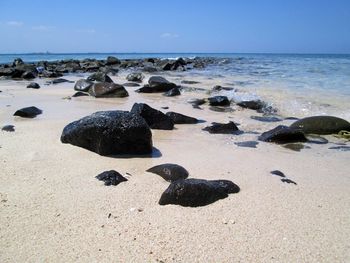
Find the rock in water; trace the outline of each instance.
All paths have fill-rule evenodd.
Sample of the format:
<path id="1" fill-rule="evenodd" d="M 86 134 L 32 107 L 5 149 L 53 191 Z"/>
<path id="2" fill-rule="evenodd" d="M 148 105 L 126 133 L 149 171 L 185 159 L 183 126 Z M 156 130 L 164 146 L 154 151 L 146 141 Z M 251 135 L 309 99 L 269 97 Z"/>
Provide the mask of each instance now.
<path id="1" fill-rule="evenodd" d="M 113 83 L 113 81 L 106 73 L 102 72 L 98 72 L 94 73 L 87 78 L 88 81 L 92 81 L 103 82 Z"/>
<path id="2" fill-rule="evenodd" d="M 177 85 L 173 83 L 170 82 L 164 78 L 159 76 L 152 76 L 149 80 L 148 82 L 149 84 L 135 91 L 145 93 L 165 92 L 167 92 L 172 89 L 176 87 L 177 87 Z"/>
<path id="3" fill-rule="evenodd" d="M 331 116 L 311 116 L 313 117 L 308 117 L 297 121 L 290 125 L 291 128 L 295 128 L 299 129 L 305 133 L 308 134 L 328 134 L 337 133 L 342 130 L 345 130 L 350 131 L 350 123 L 347 121 L 343 119 L 337 117 Z"/>
<path id="4" fill-rule="evenodd" d="M 96 176 L 97 179 L 101 181 L 103 181 L 106 186 L 114 185 L 115 186 L 122 182 L 128 181 L 127 180 L 127 179 L 121 175 L 121 174 L 114 170 L 109 170 L 111 171 L 106 171 Z"/>
<path id="5" fill-rule="evenodd" d="M 102 97 L 125 97 L 129 96 L 129 95 L 125 88 L 121 85 L 113 83 L 103 82 L 98 82 L 100 83 L 95 83 L 91 86 L 89 90 L 89 94 L 97 98 Z"/>
<path id="6" fill-rule="evenodd" d="M 85 80 L 86 79 L 81 79 L 79 80 L 75 83 L 74 90 L 78 91 L 87 92 L 93 84 L 93 82 Z"/>
<path id="7" fill-rule="evenodd" d="M 177 96 L 181 95 L 181 93 L 178 87 L 176 87 L 172 89 L 165 93 L 164 92 L 164 96 L 170 97 Z"/>
<path id="8" fill-rule="evenodd" d="M 203 206 L 210 204 L 220 199 L 226 198 L 231 193 L 237 193 L 241 190 L 237 185 L 230 181 L 226 180 L 215 180 L 189 179 L 185 179 L 183 180 L 179 180 L 172 182 L 162 195 L 159 201 L 159 205 L 175 204 L 183 206 L 188 206 L 192 207 Z"/>
<path id="9" fill-rule="evenodd" d="M 170 117 L 173 120 L 174 124 L 194 124 L 198 123 L 198 120 L 195 118 L 184 115 L 179 113 L 173 112 L 167 112 L 166 115 Z"/>
<path id="10" fill-rule="evenodd" d="M 176 164 L 166 163 L 167 164 L 163 164 L 155 166 L 147 170 L 147 172 L 153 173 L 159 175 L 164 179 L 169 182 L 173 182 L 180 179 L 185 179 L 187 178 L 189 174 L 187 170 L 181 166 Z"/>
<path id="11" fill-rule="evenodd" d="M 207 131 L 212 134 L 231 134 L 239 131 L 238 127 L 234 124 L 236 123 L 230 121 L 230 122 L 226 124 L 220 123 L 211 123 L 213 124 L 212 126 L 208 126 L 202 129 L 205 131 Z"/>
<path id="12" fill-rule="evenodd" d="M 37 83 L 34 82 L 30 83 L 28 86 L 27 84 L 27 88 L 38 89 L 40 89 L 40 85 Z"/>
<path id="13" fill-rule="evenodd" d="M 4 126 L 3 126 L 1 130 L 3 131 L 10 132 L 14 132 L 15 130 L 15 126 L 13 125 L 6 125 Z"/>
<path id="14" fill-rule="evenodd" d="M 128 74 L 126 78 L 128 81 L 137 82 L 142 82 L 143 78 L 144 80 L 144 75 L 142 73 L 138 72 L 134 73 L 132 73 Z"/>
<path id="15" fill-rule="evenodd" d="M 229 106 L 230 104 L 230 102 L 226 96 L 216 96 L 208 98 L 209 104 L 212 106 Z"/>
<path id="16" fill-rule="evenodd" d="M 122 62 L 117 58 L 112 56 L 108 56 L 106 61 L 106 65 L 112 65 L 119 64 Z"/>
<path id="17" fill-rule="evenodd" d="M 143 118 L 136 114 L 124 111 L 100 111 L 67 125 L 64 129 L 61 136 L 61 143 L 67 143 L 84 148 L 97 153 L 101 155 L 126 154 L 138 155 L 143 154 L 152 154 L 152 134 L 149 127 Z"/>
<path id="18" fill-rule="evenodd" d="M 42 110 L 34 106 L 30 106 L 32 107 L 21 108 L 23 109 L 17 110 L 14 114 L 14 116 L 18 116 L 26 118 L 33 118 L 40 114 L 42 114 Z"/>
<path id="19" fill-rule="evenodd" d="M 307 139 L 304 134 L 300 129 L 297 129 L 291 128 L 287 126 L 280 125 L 275 128 L 266 132 L 263 133 L 257 138 L 261 141 L 269 142 L 273 142 L 279 144 L 289 143 L 296 142 L 303 142 L 307 141 Z"/>
<path id="20" fill-rule="evenodd" d="M 144 118 L 147 123 L 152 129 L 171 130 L 174 128 L 174 123 L 170 117 L 146 104 L 142 103 L 135 103 L 132 108 L 131 112 L 139 115 L 143 118 Z"/>

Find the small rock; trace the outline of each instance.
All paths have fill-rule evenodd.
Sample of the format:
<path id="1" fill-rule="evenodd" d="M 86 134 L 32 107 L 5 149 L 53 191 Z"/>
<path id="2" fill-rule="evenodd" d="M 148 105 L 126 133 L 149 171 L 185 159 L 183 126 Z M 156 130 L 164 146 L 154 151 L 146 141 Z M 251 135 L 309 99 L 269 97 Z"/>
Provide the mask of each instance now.
<path id="1" fill-rule="evenodd" d="M 209 104 L 212 106 L 229 106 L 230 104 L 230 102 L 226 96 L 216 96 L 208 98 Z"/>
<path id="2" fill-rule="evenodd" d="M 6 125 L 4 126 L 3 126 L 1 130 L 3 131 L 10 132 L 14 132 L 15 130 L 15 126 L 13 125 Z"/>
<path id="3" fill-rule="evenodd" d="M 141 73 L 139 72 L 135 72 L 137 73 L 132 73 L 128 74 L 126 78 L 128 81 L 137 82 L 142 82 L 142 80 L 143 80 L 145 76 Z"/>
<path id="4" fill-rule="evenodd" d="M 121 98 L 129 96 L 129 95 L 125 88 L 121 85 L 113 83 L 105 82 L 100 82 L 98 83 L 94 83 L 89 90 L 89 94 L 97 98 L 106 97 L 117 97 Z"/>
<path id="5" fill-rule="evenodd" d="M 239 130 L 237 126 L 236 126 L 234 122 L 230 121 L 230 122 L 226 124 L 220 123 L 211 123 L 213 124 L 212 126 L 208 126 L 202 129 L 202 130 L 207 131 L 212 134 L 233 134 L 238 132 Z"/>
<path id="6" fill-rule="evenodd" d="M 174 123 L 175 124 L 194 124 L 198 123 L 198 120 L 195 118 L 184 115 L 179 113 L 173 112 L 167 112 L 166 115 L 170 117 Z"/>
<path id="7" fill-rule="evenodd" d="M 84 92 L 79 91 L 77 92 L 71 96 L 74 97 L 79 97 L 84 96 L 88 96 L 90 95 Z"/>
<path id="8" fill-rule="evenodd" d="M 241 107 L 250 109 L 255 110 L 259 110 L 263 109 L 266 105 L 265 103 L 260 100 L 252 100 L 250 101 L 242 101 L 237 103 L 237 105 L 241 106 Z"/>
<path id="9" fill-rule="evenodd" d="M 88 82 L 89 81 L 104 82 L 113 83 L 113 81 L 106 73 L 102 72 L 97 72 L 95 73 L 94 73 L 87 78 Z"/>
<path id="10" fill-rule="evenodd" d="M 172 89 L 165 93 L 164 92 L 164 96 L 170 97 L 177 96 L 181 95 L 181 93 L 178 87 L 176 87 Z"/>
<path id="11" fill-rule="evenodd" d="M 42 114 L 42 110 L 34 106 L 30 106 L 32 107 L 21 108 L 23 109 L 17 110 L 14 114 L 14 116 L 18 116 L 26 118 L 33 118 L 40 114 Z"/>
<path id="12" fill-rule="evenodd" d="M 307 141 L 307 139 L 302 131 L 298 129 L 294 129 L 286 126 L 280 125 L 275 128 L 266 132 L 263 133 L 257 138 L 261 141 L 278 143 L 279 144 L 289 143 L 294 142 L 303 142 Z"/>
<path id="13" fill-rule="evenodd" d="M 285 178 L 283 177 L 285 177 L 284 173 L 278 170 L 274 170 L 270 172 L 271 174 L 281 177 Z"/>
<path id="14" fill-rule="evenodd" d="M 46 83 L 49 84 L 58 84 L 67 82 L 68 83 L 74 83 L 74 81 L 72 81 L 62 78 L 57 78 L 59 79 L 55 79 L 51 81 L 47 81 Z"/>
<path id="15" fill-rule="evenodd" d="M 245 141 L 243 142 L 235 142 L 234 144 L 240 147 L 256 148 L 258 147 L 256 147 L 259 143 L 256 141 Z"/>
<path id="16" fill-rule="evenodd" d="M 175 204 L 183 206 L 188 206 L 192 207 L 203 206 L 210 204 L 220 199 L 224 199 L 231 193 L 237 193 L 241 190 L 237 185 L 230 181 L 226 180 L 213 180 L 191 179 L 182 179 L 171 183 L 167 189 L 163 193 L 159 201 L 159 205 Z"/>
<path id="17" fill-rule="evenodd" d="M 297 184 L 297 183 L 290 179 L 286 178 L 282 178 L 281 181 L 285 183 L 292 184 L 298 185 Z"/>
<path id="18" fill-rule="evenodd" d="M 215 106 L 211 106 L 210 105 L 209 110 L 217 112 L 235 112 L 233 111 L 235 110 L 230 107 Z"/>
<path id="19" fill-rule="evenodd" d="M 180 179 L 185 179 L 187 178 L 189 174 L 187 170 L 181 166 L 176 164 L 168 163 L 164 164 L 158 165 L 148 169 L 147 172 L 153 173 L 159 175 L 164 179 L 169 182 L 173 182 Z"/>
<path id="20" fill-rule="evenodd" d="M 27 88 L 38 89 L 40 89 L 40 85 L 37 83 L 34 82 L 30 83 L 28 86 L 27 84 Z"/>
<path id="21" fill-rule="evenodd" d="M 121 62 L 119 59 L 113 56 L 108 56 L 106 61 L 106 65 L 113 65 L 120 64 Z"/>
<path id="22" fill-rule="evenodd" d="M 74 90 L 78 91 L 87 92 L 93 84 L 93 82 L 83 79 L 78 80 L 75 84 L 74 89 Z"/>
<path id="23" fill-rule="evenodd" d="M 282 121 L 282 119 L 274 116 L 251 116 L 250 118 L 258 121 L 265 122 L 278 122 Z"/>
<path id="24" fill-rule="evenodd" d="M 126 181 L 128 180 L 119 173 L 114 170 L 109 170 L 111 171 L 106 171 L 96 176 L 97 179 L 101 181 L 104 181 L 104 184 L 107 186 L 113 185 L 115 186 L 122 182 Z"/>

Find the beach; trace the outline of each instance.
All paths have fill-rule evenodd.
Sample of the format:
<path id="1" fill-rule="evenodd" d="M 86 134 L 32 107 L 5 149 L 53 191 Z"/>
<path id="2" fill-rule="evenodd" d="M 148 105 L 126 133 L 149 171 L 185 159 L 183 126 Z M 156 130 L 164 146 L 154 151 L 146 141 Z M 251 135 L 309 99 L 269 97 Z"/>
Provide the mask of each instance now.
<path id="1" fill-rule="evenodd" d="M 130 96 L 123 98 L 97 98 L 89 96 L 71 98 L 75 81 L 90 75 L 86 73 L 67 74 L 63 77 L 74 82 L 45 85 L 46 78 L 34 80 L 42 87 L 38 90 L 25 88 L 32 81 L 20 80 L 0 80 L 0 125 L 13 124 L 16 132 L 0 132 L 0 158 L 2 165 L 0 176 L 0 262 L 6 262 L 346 262 L 350 260 L 350 198 L 349 151 L 333 149 L 329 147 L 349 146 L 349 141 L 330 135 L 322 135 L 329 143 L 323 144 L 306 142 L 300 151 L 291 150 L 277 144 L 259 141 L 255 148 L 237 146 L 237 142 L 256 141 L 260 134 L 279 125 L 291 125 L 295 120 L 287 117 L 303 118 L 308 116 L 328 114 L 349 120 L 348 101 L 345 95 L 313 97 L 314 101 L 302 110 L 304 96 L 292 91 L 276 93 L 277 86 L 264 89 L 233 85 L 236 76 L 228 75 L 207 78 L 205 73 L 169 71 L 146 73 L 141 86 L 152 76 L 159 75 L 176 84 L 184 87 L 180 96 L 166 97 L 158 93 L 136 93 L 137 87 L 125 87 Z M 104 156 L 60 141 L 62 130 L 67 124 L 98 111 L 117 110 L 129 111 L 135 103 L 145 103 L 163 112 L 175 111 L 204 121 L 197 124 L 176 125 L 174 130 L 152 130 L 153 154 L 147 157 L 119 157 Z M 212 180 L 223 179 L 232 181 L 240 187 L 240 192 L 205 206 L 191 207 L 158 204 L 160 196 L 170 184 L 157 175 L 146 172 L 150 167 L 165 163 L 174 163 L 187 168 L 190 178 Z M 230 112 L 211 111 L 209 105 L 202 105 L 200 110 L 191 106 L 190 100 L 223 94 L 233 100 L 240 98 L 260 98 L 278 110 L 279 122 L 261 122 L 250 117 L 264 114 L 232 104 Z M 202 129 L 214 122 L 227 123 L 229 120 L 237 123 L 243 134 L 210 134 Z M 94 177 L 105 170 L 116 170 L 129 180 L 116 186 L 106 186 Z M 33 105 L 43 110 L 42 114 L 31 120 L 13 116 L 15 110 Z M 124 84 L 131 68 L 110 76 L 114 83 Z M 281 171 L 296 184 L 283 182 L 279 176 L 270 173 L 274 170 Z M 228 86 L 235 90 L 210 92 L 215 85 Z M 291 95 L 300 104 L 292 109 Z M 197 84 L 180 84 L 184 80 L 198 81 Z"/>

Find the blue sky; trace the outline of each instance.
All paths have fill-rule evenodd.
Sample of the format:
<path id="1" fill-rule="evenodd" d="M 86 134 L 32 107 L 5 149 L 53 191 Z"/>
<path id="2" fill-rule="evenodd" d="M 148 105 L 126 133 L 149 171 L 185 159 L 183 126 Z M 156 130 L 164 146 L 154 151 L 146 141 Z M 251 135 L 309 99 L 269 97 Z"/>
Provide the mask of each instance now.
<path id="1" fill-rule="evenodd" d="M 350 0 L 345 0 L 235 0 L 178 0 L 174 1 L 158 0 L 129 0 L 125 1 L 91 0 L 64 0 L 56 1 L 20 0 L 12 1 L 0 0 L 0 53 L 39 52 L 49 51 L 54 52 L 236 52 L 253 53 L 257 52 L 270 53 L 350 53 Z"/>

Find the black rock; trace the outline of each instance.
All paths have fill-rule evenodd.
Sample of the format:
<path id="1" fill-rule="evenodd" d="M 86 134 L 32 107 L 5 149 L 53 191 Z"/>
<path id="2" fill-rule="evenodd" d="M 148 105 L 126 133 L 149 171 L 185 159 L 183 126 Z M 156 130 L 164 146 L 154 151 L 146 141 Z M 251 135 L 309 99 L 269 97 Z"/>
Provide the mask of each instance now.
<path id="1" fill-rule="evenodd" d="M 311 116 L 313 117 L 308 117 L 297 121 L 290 125 L 291 128 L 296 128 L 302 130 L 304 133 L 309 134 L 330 134 L 337 133 L 342 130 L 345 130 L 350 131 L 350 123 L 347 121 L 343 119 L 337 117 L 329 116 Z"/>
<path id="2" fill-rule="evenodd" d="M 126 82 L 128 83 L 121 84 L 125 87 L 139 87 L 140 85 L 140 84 L 133 82 Z"/>
<path id="3" fill-rule="evenodd" d="M 290 179 L 286 178 L 282 178 L 281 181 L 285 183 L 292 184 L 293 184 L 297 185 L 298 184 Z"/>
<path id="4" fill-rule="evenodd" d="M 350 151 L 350 146 L 333 146 L 328 148 L 329 149 L 343 151 Z"/>
<path id="5" fill-rule="evenodd" d="M 152 76 L 149 80 L 148 82 L 149 84 L 135 91 L 142 93 L 151 93 L 162 92 L 166 92 L 176 87 L 177 87 L 176 84 L 170 82 L 164 78 L 159 76 Z"/>
<path id="6" fill-rule="evenodd" d="M 67 143 L 84 148 L 102 155 L 111 155 L 130 154 L 135 155 L 152 153 L 152 134 L 149 127 L 143 118 L 136 114 L 124 111 L 100 111 L 67 125 L 64 129 L 61 136 L 61 143 Z"/>
<path id="7" fill-rule="evenodd" d="M 192 84 L 197 84 L 201 82 L 196 81 L 186 80 L 182 80 L 181 83 L 183 84 L 187 84 L 191 85 Z"/>
<path id="8" fill-rule="evenodd" d="M 271 171 L 270 173 L 277 176 L 285 178 L 283 177 L 285 177 L 284 173 L 278 170 L 273 170 L 275 171 Z"/>
<path id="9" fill-rule="evenodd" d="M 157 68 L 156 68 L 152 66 L 146 66 L 141 69 L 145 72 L 152 73 L 158 71 Z"/>
<path id="10" fill-rule="evenodd" d="M 121 85 L 113 83 L 105 82 L 99 82 L 93 84 L 88 91 L 90 95 L 96 97 L 96 98 L 105 97 L 125 97 L 129 96 L 129 95 L 125 88 Z"/>
<path id="11" fill-rule="evenodd" d="M 94 73 L 87 78 L 88 82 L 89 81 L 104 82 L 113 83 L 113 81 L 106 73 L 102 72 L 97 72 L 95 73 Z"/>
<path id="12" fill-rule="evenodd" d="M 40 85 L 37 83 L 34 82 L 30 83 L 28 86 L 27 84 L 27 88 L 38 89 L 40 89 Z"/>
<path id="13" fill-rule="evenodd" d="M 79 91 L 77 92 L 73 95 L 71 96 L 74 97 L 89 96 L 89 94 Z"/>
<path id="14" fill-rule="evenodd" d="M 173 112 L 167 112 L 166 115 L 170 117 L 174 123 L 175 124 L 194 124 L 198 123 L 198 120 L 195 118 L 184 115 L 179 113 Z"/>
<path id="15" fill-rule="evenodd" d="M 243 142 L 235 142 L 234 144 L 240 147 L 256 148 L 258 147 L 256 147 L 259 143 L 256 141 L 245 141 Z"/>
<path id="16" fill-rule="evenodd" d="M 177 87 L 175 88 L 174 88 L 165 93 L 164 92 L 164 96 L 168 97 L 172 97 L 181 95 L 180 89 Z"/>
<path id="17" fill-rule="evenodd" d="M 36 73 L 35 73 L 31 71 L 27 71 L 23 73 L 21 77 L 24 79 L 34 79 L 36 77 Z"/>
<path id="18" fill-rule="evenodd" d="M 4 126 L 3 126 L 1 130 L 3 131 L 10 132 L 14 132 L 15 130 L 15 126 L 13 125 L 6 125 Z"/>
<path id="19" fill-rule="evenodd" d="M 173 182 L 180 179 L 185 179 L 187 178 L 189 174 L 187 170 L 181 166 L 176 164 L 168 163 L 164 164 L 158 165 L 148 169 L 147 172 L 153 173 L 159 175 L 164 179 L 169 182 Z"/>
<path id="20" fill-rule="evenodd" d="M 200 206 L 204 206 L 212 203 L 220 199 L 228 198 L 228 194 L 234 193 L 238 193 L 240 189 L 237 185 L 230 181 L 226 180 L 213 180 L 191 179 L 185 179 L 183 180 L 179 180 L 172 182 L 162 195 L 159 201 L 159 205 L 175 204 L 183 206 L 195 207 Z"/>
<path id="21" fill-rule="evenodd" d="M 238 132 L 239 130 L 237 126 L 236 126 L 234 122 L 230 121 L 230 122 L 226 124 L 220 123 L 211 123 L 213 124 L 212 126 L 208 126 L 202 129 L 202 130 L 207 131 L 212 134 L 233 134 Z"/>
<path id="22" fill-rule="evenodd" d="M 174 123 L 170 117 L 146 104 L 142 103 L 135 103 L 132 108 L 131 112 L 139 115 L 143 118 L 144 118 L 150 128 L 155 129 L 168 130 L 172 130 L 174 127 Z"/>
<path id="23" fill-rule="evenodd" d="M 278 122 L 282 121 L 282 119 L 274 116 L 251 116 L 250 118 L 258 121 L 265 122 Z"/>
<path id="24" fill-rule="evenodd" d="M 192 99 L 194 100 L 190 100 L 189 102 L 193 107 L 202 105 L 206 103 L 206 100 L 204 99 Z"/>
<path id="25" fill-rule="evenodd" d="M 275 128 L 261 134 L 258 139 L 261 141 L 278 143 L 279 144 L 289 143 L 296 142 L 303 142 L 307 141 L 307 139 L 304 134 L 301 130 L 288 127 L 286 126 L 280 125 Z"/>
<path id="26" fill-rule="evenodd" d="M 32 106 L 30 107 L 23 108 L 19 110 L 17 110 L 14 114 L 14 116 L 18 116 L 26 118 L 33 118 L 40 114 L 42 114 L 42 110 L 37 108 L 38 107 Z"/>
<path id="27" fill-rule="evenodd" d="M 317 144 L 327 144 L 329 142 L 326 138 L 316 135 L 307 135 L 308 143 Z"/>
<path id="28" fill-rule="evenodd" d="M 211 106 L 210 105 L 209 110 L 217 112 L 234 112 L 234 109 L 230 107 L 220 106 Z"/>
<path id="29" fill-rule="evenodd" d="M 119 64 L 122 62 L 117 58 L 112 56 L 108 56 L 106 62 L 107 65 L 112 65 Z"/>
<path id="30" fill-rule="evenodd" d="M 93 82 L 83 79 L 78 80 L 75 84 L 74 89 L 74 90 L 79 91 L 87 92 L 93 84 Z"/>
<path id="31" fill-rule="evenodd" d="M 227 91 L 231 91 L 235 89 L 231 87 L 223 87 L 219 85 L 217 85 L 213 87 L 211 91 L 214 92 L 222 91 L 223 90 Z"/>
<path id="32" fill-rule="evenodd" d="M 11 68 L 0 68 L 0 76 L 12 76 L 15 71 L 15 69 Z"/>
<path id="33" fill-rule="evenodd" d="M 58 84 L 67 82 L 68 83 L 74 83 L 74 81 L 70 81 L 66 79 L 62 78 L 57 78 L 59 79 L 55 79 L 51 81 L 47 81 L 47 84 Z"/>
<path id="34" fill-rule="evenodd" d="M 128 81 L 137 82 L 142 82 L 143 78 L 144 80 L 144 75 L 142 73 L 138 72 L 134 73 L 132 73 L 128 74 L 126 78 Z"/>
<path id="35" fill-rule="evenodd" d="M 242 101 L 237 103 L 237 105 L 241 106 L 241 107 L 250 109 L 255 110 L 259 110 L 263 109 L 266 105 L 265 103 L 260 100 L 252 100 L 250 101 Z"/>
<path id="36" fill-rule="evenodd" d="M 48 78 L 58 78 L 63 76 L 63 74 L 56 72 L 44 70 L 40 75 L 43 77 Z"/>
<path id="37" fill-rule="evenodd" d="M 109 170 L 111 171 L 105 171 L 95 177 L 99 180 L 102 181 L 103 181 L 106 186 L 114 185 L 115 186 L 122 182 L 128 181 L 127 180 L 127 179 L 121 175 L 121 174 L 114 170 Z"/>
<path id="38" fill-rule="evenodd" d="M 23 65 L 24 63 L 22 59 L 20 58 L 15 58 L 12 64 L 13 67 L 20 66 L 18 65 Z"/>
<path id="39" fill-rule="evenodd" d="M 212 106 L 229 106 L 230 104 L 230 102 L 226 96 L 216 96 L 208 98 L 209 104 Z"/>

